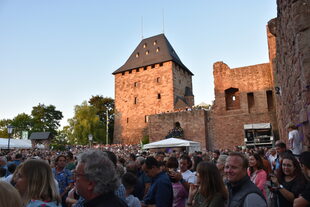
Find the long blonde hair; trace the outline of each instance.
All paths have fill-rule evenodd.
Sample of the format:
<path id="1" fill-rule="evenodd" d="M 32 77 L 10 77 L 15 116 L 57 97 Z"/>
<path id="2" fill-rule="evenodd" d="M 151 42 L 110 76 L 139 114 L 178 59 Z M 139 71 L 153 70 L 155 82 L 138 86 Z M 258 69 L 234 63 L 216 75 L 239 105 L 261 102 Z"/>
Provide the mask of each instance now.
<path id="1" fill-rule="evenodd" d="M 0 206 L 3 207 L 22 207 L 22 201 L 20 196 L 17 190 L 10 184 L 4 181 L 0 181 Z"/>
<path id="2" fill-rule="evenodd" d="M 27 185 L 26 190 L 22 195 L 23 203 L 26 204 L 32 199 L 40 200 L 45 201 L 57 201 L 59 204 L 61 201 L 55 182 L 50 166 L 42 160 L 29 160 L 23 163 L 18 173 L 25 177 Z"/>

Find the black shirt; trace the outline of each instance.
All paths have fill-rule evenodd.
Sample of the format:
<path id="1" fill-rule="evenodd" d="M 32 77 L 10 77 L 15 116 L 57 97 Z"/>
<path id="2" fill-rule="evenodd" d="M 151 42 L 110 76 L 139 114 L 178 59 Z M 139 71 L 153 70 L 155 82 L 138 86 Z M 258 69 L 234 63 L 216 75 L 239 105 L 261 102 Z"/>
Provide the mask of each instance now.
<path id="1" fill-rule="evenodd" d="M 296 199 L 303 190 L 304 190 L 305 186 L 305 180 L 303 176 L 296 176 L 293 180 L 289 182 L 285 182 L 285 181 L 281 183 L 285 189 L 289 191 L 294 194 L 294 195 Z M 278 192 L 279 206 L 284 207 L 293 207 L 293 203 L 288 201 L 280 192 Z"/>
<path id="2" fill-rule="evenodd" d="M 103 194 L 91 200 L 87 201 L 85 201 L 84 206 L 85 207 L 128 207 L 126 203 L 115 195 L 114 192 L 110 192 L 112 193 Z"/>

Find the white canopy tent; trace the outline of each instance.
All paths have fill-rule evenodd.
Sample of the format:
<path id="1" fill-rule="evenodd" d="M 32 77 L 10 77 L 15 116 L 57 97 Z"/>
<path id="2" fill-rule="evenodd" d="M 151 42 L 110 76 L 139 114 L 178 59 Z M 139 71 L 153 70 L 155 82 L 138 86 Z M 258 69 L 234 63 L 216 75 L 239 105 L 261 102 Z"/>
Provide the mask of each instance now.
<path id="1" fill-rule="evenodd" d="M 27 149 L 32 148 L 31 140 L 17 139 L 12 139 L 11 137 L 10 142 L 10 148 L 18 148 Z M 8 149 L 8 143 L 9 139 L 7 138 L 0 138 L 0 149 Z"/>
<path id="2" fill-rule="evenodd" d="M 148 149 L 161 148 L 165 148 L 182 147 L 186 147 L 189 153 L 201 150 L 200 143 L 198 142 L 187 140 L 175 138 L 169 138 L 167 139 L 166 139 L 155 142 L 150 143 L 143 146 L 143 149 Z"/>

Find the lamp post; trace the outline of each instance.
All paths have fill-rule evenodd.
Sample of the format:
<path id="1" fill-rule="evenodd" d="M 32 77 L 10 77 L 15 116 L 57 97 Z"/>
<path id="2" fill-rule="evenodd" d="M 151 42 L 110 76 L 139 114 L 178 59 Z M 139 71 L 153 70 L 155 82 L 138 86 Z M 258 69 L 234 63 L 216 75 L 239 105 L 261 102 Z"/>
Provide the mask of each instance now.
<path id="1" fill-rule="evenodd" d="M 8 141 L 8 150 L 10 150 L 10 142 L 12 131 L 13 133 L 14 126 L 10 125 L 7 126 L 7 131 L 9 136 Z"/>
<path id="2" fill-rule="evenodd" d="M 90 144 L 90 148 L 92 145 L 93 135 L 91 134 L 89 134 L 88 137 Z"/>
<path id="3" fill-rule="evenodd" d="M 109 136 L 108 132 L 109 130 L 109 125 L 108 127 L 109 123 L 108 111 L 108 107 L 106 110 L 106 144 L 108 144 L 108 140 Z"/>

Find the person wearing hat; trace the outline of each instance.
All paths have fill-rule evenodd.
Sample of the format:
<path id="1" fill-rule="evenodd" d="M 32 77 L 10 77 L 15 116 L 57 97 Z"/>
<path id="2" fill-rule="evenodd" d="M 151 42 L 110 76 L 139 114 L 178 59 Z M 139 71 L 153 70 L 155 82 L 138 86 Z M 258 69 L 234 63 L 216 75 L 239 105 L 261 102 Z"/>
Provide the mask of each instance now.
<path id="1" fill-rule="evenodd" d="M 307 180 L 307 184 L 306 187 L 299 197 L 294 200 L 294 207 L 303 207 L 310 206 L 310 151 L 307 151 L 300 154 L 300 162 L 303 174 Z"/>
<path id="2" fill-rule="evenodd" d="M 289 124 L 288 126 L 289 134 L 288 133 L 289 145 L 291 152 L 292 150 L 293 155 L 298 156 L 301 154 L 302 150 L 302 140 L 297 129 L 296 125 L 293 124 Z"/>

